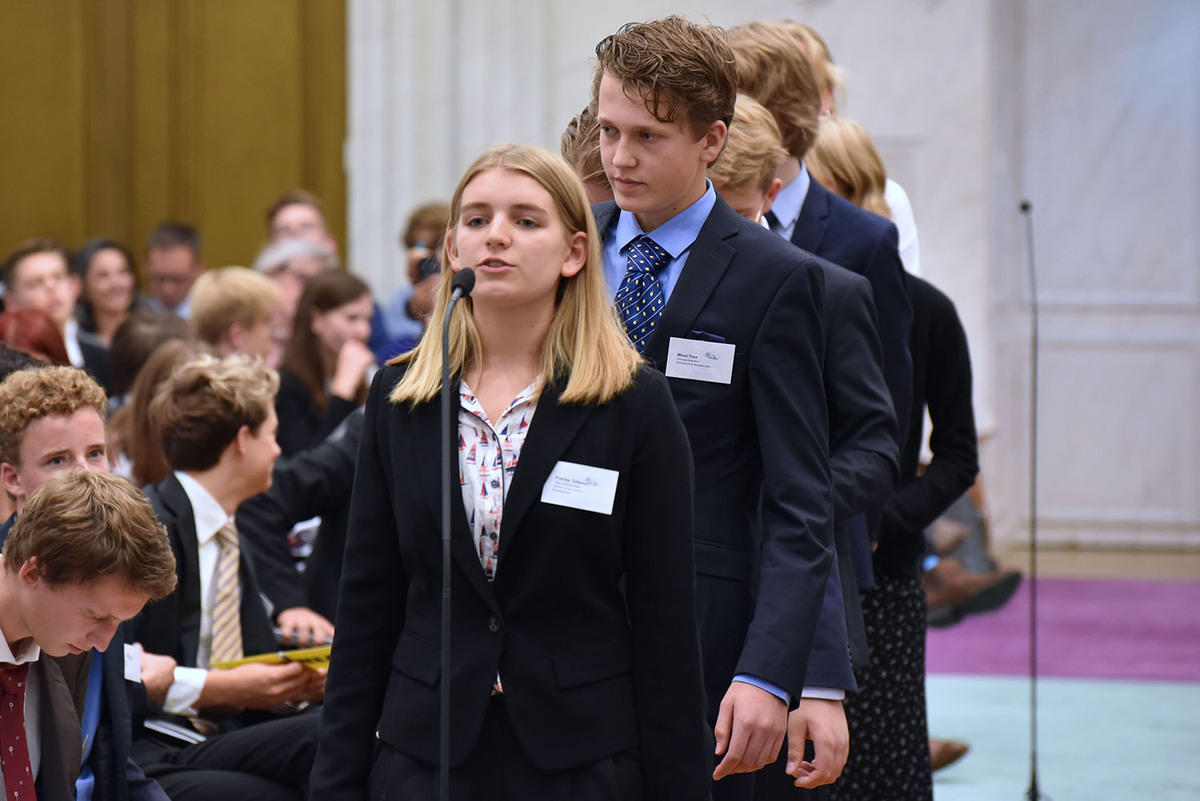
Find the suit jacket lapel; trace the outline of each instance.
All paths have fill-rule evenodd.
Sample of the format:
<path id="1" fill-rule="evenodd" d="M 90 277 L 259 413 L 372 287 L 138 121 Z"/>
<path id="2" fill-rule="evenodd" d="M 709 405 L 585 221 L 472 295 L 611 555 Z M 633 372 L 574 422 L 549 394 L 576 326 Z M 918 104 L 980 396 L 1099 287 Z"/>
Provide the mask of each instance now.
<path id="1" fill-rule="evenodd" d="M 415 465 L 431 464 L 432 469 L 420 469 L 422 492 L 429 504 L 432 518 L 439 523 L 440 533 L 442 485 L 440 468 L 441 458 L 429 459 L 428 455 L 441 453 L 442 445 L 441 437 L 442 427 L 440 399 L 420 405 L 412 411 L 408 422 L 412 428 L 416 453 L 424 456 L 424 460 L 414 460 Z M 456 446 L 448 468 L 452 472 L 451 489 L 451 557 L 466 575 L 471 585 L 495 612 L 499 612 L 499 605 L 483 571 L 476 552 L 463 504 Z M 450 421 L 452 444 L 458 440 L 458 412 L 459 408 L 457 388 L 459 379 L 452 379 L 453 392 Z"/>
<path id="2" fill-rule="evenodd" d="M 196 665 L 201 623 L 201 581 L 198 560 L 198 540 L 195 527 L 194 511 L 183 487 L 172 473 L 159 487 L 162 502 L 175 518 L 175 529 L 179 538 L 179 550 L 175 555 L 178 561 L 181 587 L 184 591 L 180 601 L 180 632 L 181 650 L 185 664 Z"/>
<path id="3" fill-rule="evenodd" d="M 793 244 L 810 253 L 820 255 L 820 248 L 828 229 L 827 219 L 829 215 L 830 201 L 830 192 L 817 182 L 812 179 L 791 239 Z"/>
<path id="4" fill-rule="evenodd" d="M 685 336 L 731 263 L 736 249 L 726 240 L 736 235 L 740 218 L 718 196 L 714 207 L 691 247 L 686 261 L 657 326 L 647 344 L 644 355 L 661 370 L 665 370 L 669 341 L 672 336 Z"/>
<path id="5" fill-rule="evenodd" d="M 39 673 L 39 709 L 41 732 L 41 764 L 36 786 L 38 797 L 45 799 L 70 799 L 74 797 L 74 784 L 82 756 L 80 720 L 60 667 L 53 660 L 43 657 L 32 664 L 30 669 Z"/>
<path id="6" fill-rule="evenodd" d="M 538 400 L 537 407 L 528 431 L 505 503 L 501 525 L 498 578 L 505 573 L 504 558 L 521 526 L 523 519 L 535 501 L 540 499 L 545 480 L 592 411 L 593 406 L 561 405 L 558 401 L 562 388 L 557 382 L 544 388 Z"/>

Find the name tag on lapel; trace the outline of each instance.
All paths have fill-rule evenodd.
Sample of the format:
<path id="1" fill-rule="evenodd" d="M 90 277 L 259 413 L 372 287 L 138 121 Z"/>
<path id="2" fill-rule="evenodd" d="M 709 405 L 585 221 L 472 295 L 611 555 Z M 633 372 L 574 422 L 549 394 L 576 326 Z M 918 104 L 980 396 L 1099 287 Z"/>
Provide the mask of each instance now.
<path id="1" fill-rule="evenodd" d="M 128 681 L 142 683 L 141 659 L 142 649 L 140 645 L 124 643 L 124 678 Z"/>
<path id="2" fill-rule="evenodd" d="M 735 349 L 733 344 L 713 342 L 675 337 L 670 337 L 665 373 L 666 377 L 689 379 L 724 384 L 731 384 Z"/>
<path id="3" fill-rule="evenodd" d="M 543 487 L 541 502 L 607 515 L 611 515 L 619 476 L 617 471 L 560 460 L 552 470 Z"/>

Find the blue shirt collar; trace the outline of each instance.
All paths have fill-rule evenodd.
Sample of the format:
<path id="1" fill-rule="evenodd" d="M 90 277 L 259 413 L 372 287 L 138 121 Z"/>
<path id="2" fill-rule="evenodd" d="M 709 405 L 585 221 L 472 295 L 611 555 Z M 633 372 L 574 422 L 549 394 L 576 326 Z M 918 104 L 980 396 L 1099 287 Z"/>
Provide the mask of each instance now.
<path id="1" fill-rule="evenodd" d="M 700 230 L 715 206 L 716 194 L 712 184 L 706 178 L 706 190 L 702 197 L 653 231 L 650 235 L 654 242 L 670 254 L 672 259 L 678 259 L 694 242 Z M 624 251 L 628 244 L 636 238 L 645 234 L 633 213 L 621 209 L 613 234 L 620 251 Z"/>
<path id="2" fill-rule="evenodd" d="M 772 205 L 771 209 L 782 228 L 791 229 L 797 221 L 807 195 L 811 181 L 810 175 L 801 161 L 799 175 L 781 189 Z"/>

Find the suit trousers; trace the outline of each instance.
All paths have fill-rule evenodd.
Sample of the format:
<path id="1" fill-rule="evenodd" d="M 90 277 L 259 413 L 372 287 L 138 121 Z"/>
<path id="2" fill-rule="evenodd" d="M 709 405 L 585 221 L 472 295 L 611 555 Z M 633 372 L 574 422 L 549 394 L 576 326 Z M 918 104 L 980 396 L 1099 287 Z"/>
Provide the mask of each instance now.
<path id="1" fill-rule="evenodd" d="M 302 801 L 307 795 L 308 774 L 315 759 L 315 748 L 319 715 L 307 713 L 287 718 L 277 719 L 214 735 L 205 742 L 193 745 L 168 742 L 152 737 L 143 737 L 134 742 L 131 755 L 148 776 L 156 779 L 173 801 Z"/>
<path id="2" fill-rule="evenodd" d="M 450 800 L 455 801 L 619 801 L 639 801 L 642 797 L 641 759 L 636 749 L 618 753 L 575 768 L 558 771 L 546 771 L 537 767 L 524 752 L 511 725 L 503 695 L 492 697 L 479 739 L 467 760 L 450 771 Z M 415 759 L 382 742 L 371 770 L 368 798 L 372 801 L 435 801 L 438 797 L 438 767 Z"/>

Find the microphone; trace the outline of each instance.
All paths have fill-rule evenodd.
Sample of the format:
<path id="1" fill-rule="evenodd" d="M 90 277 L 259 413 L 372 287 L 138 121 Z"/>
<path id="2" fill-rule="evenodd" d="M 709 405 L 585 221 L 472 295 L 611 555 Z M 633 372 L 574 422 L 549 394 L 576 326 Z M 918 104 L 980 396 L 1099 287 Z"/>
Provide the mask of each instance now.
<path id="1" fill-rule="evenodd" d="M 457 476 L 457 462 L 452 433 L 456 427 L 452 413 L 449 359 L 449 332 L 453 309 L 457 302 L 471 293 L 475 283 L 475 275 L 472 269 L 465 267 L 456 272 L 451 283 L 452 291 L 443 322 L 441 403 L 442 433 L 441 443 L 442 459 L 442 496 L 441 500 L 442 574 L 441 641 L 439 758 L 439 800 L 447 801 L 449 797 L 450 650 L 451 630 L 451 498 L 453 478 Z"/>

